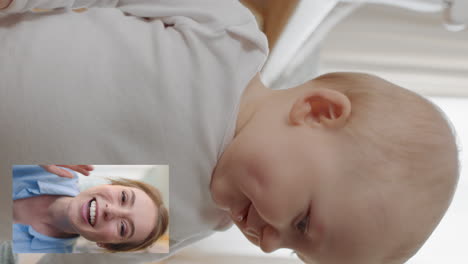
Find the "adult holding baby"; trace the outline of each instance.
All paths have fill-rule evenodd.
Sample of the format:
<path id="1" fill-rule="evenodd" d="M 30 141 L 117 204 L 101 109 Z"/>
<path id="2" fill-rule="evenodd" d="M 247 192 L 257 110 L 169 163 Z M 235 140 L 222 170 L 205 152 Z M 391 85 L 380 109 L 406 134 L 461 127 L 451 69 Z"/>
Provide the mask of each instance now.
<path id="1" fill-rule="evenodd" d="M 14 221 L 13 230 L 13 249 L 15 253 L 71 253 L 77 237 L 82 236 L 110 252 L 141 250 L 150 246 L 166 231 L 168 224 L 168 214 L 158 190 L 151 186 L 142 182 L 128 179 L 112 180 L 110 184 L 96 186 L 80 192 L 78 188 L 78 178 L 74 170 L 88 174 L 93 168 L 88 165 L 66 165 L 62 168 L 55 165 L 14 165 L 13 170 L 13 217 Z"/>

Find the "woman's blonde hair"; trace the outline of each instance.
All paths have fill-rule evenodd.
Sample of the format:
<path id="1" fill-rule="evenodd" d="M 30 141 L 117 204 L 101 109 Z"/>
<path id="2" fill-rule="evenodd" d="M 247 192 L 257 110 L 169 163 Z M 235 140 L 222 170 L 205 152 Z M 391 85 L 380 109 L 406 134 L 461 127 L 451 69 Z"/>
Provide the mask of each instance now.
<path id="1" fill-rule="evenodd" d="M 137 251 L 145 249 L 149 247 L 154 244 L 157 240 L 165 234 L 168 228 L 169 219 L 169 215 L 168 210 L 163 203 L 162 195 L 156 188 L 151 185 L 141 181 L 121 178 L 122 179 L 109 179 L 112 185 L 117 185 L 129 187 L 137 188 L 141 190 L 147 194 L 154 203 L 158 209 L 159 214 L 157 216 L 155 225 L 153 229 L 150 233 L 142 242 L 138 243 L 120 243 L 116 244 L 106 243 L 105 245 L 105 249 L 110 252 L 126 252 Z"/>

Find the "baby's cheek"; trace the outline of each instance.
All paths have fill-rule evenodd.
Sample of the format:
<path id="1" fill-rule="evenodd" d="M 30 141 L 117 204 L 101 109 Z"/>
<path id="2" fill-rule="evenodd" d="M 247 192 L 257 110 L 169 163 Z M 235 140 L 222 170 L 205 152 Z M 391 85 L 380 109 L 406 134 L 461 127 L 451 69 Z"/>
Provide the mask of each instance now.
<path id="1" fill-rule="evenodd" d="M 229 201 L 230 199 L 229 194 L 231 191 L 228 184 L 222 179 L 217 178 L 212 181 L 210 188 L 211 194 L 211 196 L 213 200 L 217 206 L 223 209 L 229 209 Z"/>

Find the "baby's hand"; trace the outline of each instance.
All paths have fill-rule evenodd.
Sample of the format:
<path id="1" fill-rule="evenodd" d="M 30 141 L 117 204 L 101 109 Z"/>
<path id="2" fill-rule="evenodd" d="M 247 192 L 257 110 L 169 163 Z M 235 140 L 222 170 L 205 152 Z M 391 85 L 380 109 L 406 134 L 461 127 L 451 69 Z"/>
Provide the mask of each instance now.
<path id="1" fill-rule="evenodd" d="M 8 7 L 12 1 L 13 0 L 0 0 L 0 10 L 4 9 Z"/>
<path id="2" fill-rule="evenodd" d="M 51 173 L 55 174 L 61 177 L 72 178 L 73 178 L 73 174 L 68 171 L 61 168 L 59 167 L 65 167 L 80 173 L 86 176 L 90 176 L 90 173 L 88 173 L 94 169 L 92 165 L 39 165 L 47 171 Z"/>

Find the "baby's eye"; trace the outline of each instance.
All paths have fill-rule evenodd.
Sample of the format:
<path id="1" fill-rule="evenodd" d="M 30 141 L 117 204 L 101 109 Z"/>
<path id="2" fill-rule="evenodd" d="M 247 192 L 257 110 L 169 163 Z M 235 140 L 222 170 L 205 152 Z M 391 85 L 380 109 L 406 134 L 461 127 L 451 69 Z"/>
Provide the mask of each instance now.
<path id="1" fill-rule="evenodd" d="M 298 224 L 297 222 L 296 229 L 303 234 L 305 234 L 306 233 L 308 229 L 309 219 L 309 214 L 307 214 Z"/>
<path id="2" fill-rule="evenodd" d="M 125 233 L 125 226 L 124 222 L 121 222 L 120 229 L 120 236 L 123 237 L 124 237 Z"/>
<path id="3" fill-rule="evenodd" d="M 126 201 L 127 197 L 126 198 L 126 194 L 123 190 L 122 192 L 121 199 L 123 203 Z"/>

